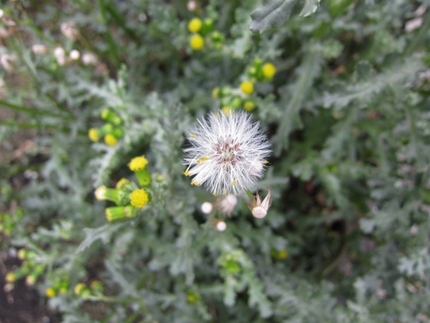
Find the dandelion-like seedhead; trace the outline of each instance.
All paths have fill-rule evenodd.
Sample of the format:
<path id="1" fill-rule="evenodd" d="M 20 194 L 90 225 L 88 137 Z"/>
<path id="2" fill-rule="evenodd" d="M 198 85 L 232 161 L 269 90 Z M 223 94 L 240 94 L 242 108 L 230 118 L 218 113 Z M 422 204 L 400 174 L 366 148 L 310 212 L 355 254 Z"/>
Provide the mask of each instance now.
<path id="1" fill-rule="evenodd" d="M 188 176 L 194 176 L 191 184 L 199 186 L 204 185 L 215 195 L 240 194 L 245 190 L 252 189 L 258 179 L 262 177 L 267 158 L 271 152 L 269 143 L 258 122 L 253 122 L 250 115 L 245 112 L 232 112 L 226 113 L 221 112 L 209 114 L 207 119 L 198 120 L 198 126 L 188 134 L 190 146 L 184 150 L 184 162 L 188 167 L 184 174 Z"/>

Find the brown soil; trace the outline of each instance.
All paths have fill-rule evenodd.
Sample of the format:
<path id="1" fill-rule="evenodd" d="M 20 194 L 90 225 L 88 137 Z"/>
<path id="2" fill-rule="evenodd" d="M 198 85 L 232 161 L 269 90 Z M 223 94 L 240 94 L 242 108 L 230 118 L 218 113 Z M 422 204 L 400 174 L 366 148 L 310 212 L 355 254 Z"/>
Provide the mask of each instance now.
<path id="1" fill-rule="evenodd" d="M 19 280 L 12 284 L 5 283 L 5 276 L 7 272 L 16 269 L 19 265 L 19 260 L 3 251 L 0 254 L 0 323 L 54 323 L 62 321 L 60 315 L 48 307 L 44 298 L 40 296 L 37 290 L 30 286 L 27 286 L 24 279 Z M 0 237 L 1 241 L 5 237 Z"/>

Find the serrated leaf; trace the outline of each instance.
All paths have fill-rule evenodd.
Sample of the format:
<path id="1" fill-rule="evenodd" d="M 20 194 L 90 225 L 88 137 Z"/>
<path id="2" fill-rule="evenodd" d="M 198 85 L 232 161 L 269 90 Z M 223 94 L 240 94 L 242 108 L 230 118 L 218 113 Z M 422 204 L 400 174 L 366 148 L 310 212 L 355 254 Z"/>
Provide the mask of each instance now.
<path id="1" fill-rule="evenodd" d="M 257 32 L 261 33 L 273 27 L 279 26 L 286 22 L 289 18 L 293 9 L 297 3 L 298 0 L 269 0 L 264 3 L 262 7 L 255 9 L 251 14 L 252 21 L 250 25 L 251 32 Z M 320 0 L 305 0 L 305 3 L 300 13 L 300 17 L 307 17 L 314 13 L 317 9 L 320 2 Z"/>
<path id="2" fill-rule="evenodd" d="M 116 266 L 113 262 L 106 260 L 105 265 L 107 270 L 111 275 L 112 280 L 120 285 L 123 292 L 127 295 L 134 295 L 136 290 L 135 289 L 133 285 L 128 281 Z"/>
<path id="3" fill-rule="evenodd" d="M 320 2 L 320 0 L 306 0 L 305 3 L 305 4 L 300 14 L 301 17 L 307 17 L 314 13 L 317 9 Z"/>
<path id="4" fill-rule="evenodd" d="M 337 93 L 324 93 L 323 105 L 327 108 L 332 106 L 338 109 L 342 109 L 355 100 L 360 100 L 367 103 L 372 97 L 388 87 L 403 81 L 408 78 L 413 76 L 424 67 L 419 57 L 415 56 L 416 57 L 411 57 L 401 64 L 396 62 L 389 67 L 385 69 L 385 71 L 376 76 L 369 77 L 355 84 L 350 85 L 342 89 Z M 366 74 L 370 74 L 366 64 L 360 64 L 357 69 L 356 76 L 361 76 Z"/>
<path id="5" fill-rule="evenodd" d="M 302 124 L 300 116 L 300 112 L 304 105 L 304 102 L 312 89 L 314 79 L 320 74 L 322 59 L 322 53 L 315 49 L 310 48 L 303 60 L 302 65 L 297 69 L 298 73 L 297 80 L 292 87 L 291 91 L 292 95 L 287 98 L 288 102 L 285 107 L 278 131 L 274 139 L 274 151 L 276 155 L 280 154 L 283 148 L 288 146 L 289 138 L 289 134 L 294 130 L 302 127 Z"/>
<path id="6" fill-rule="evenodd" d="M 81 243 L 76 250 L 75 253 L 79 253 L 83 251 L 89 247 L 98 240 L 102 240 L 104 243 L 108 243 L 111 236 L 114 233 L 124 225 L 123 223 L 119 223 L 115 224 L 107 224 L 103 226 L 99 227 L 95 229 L 87 228 L 82 229 L 86 235 L 85 239 Z"/>
<path id="7" fill-rule="evenodd" d="M 289 18 L 292 10 L 296 4 L 298 0 L 269 0 L 264 3 L 262 7 L 255 9 L 251 14 L 252 21 L 250 25 L 251 32 L 257 32 L 261 33 L 269 29 L 280 25 L 286 22 Z"/>

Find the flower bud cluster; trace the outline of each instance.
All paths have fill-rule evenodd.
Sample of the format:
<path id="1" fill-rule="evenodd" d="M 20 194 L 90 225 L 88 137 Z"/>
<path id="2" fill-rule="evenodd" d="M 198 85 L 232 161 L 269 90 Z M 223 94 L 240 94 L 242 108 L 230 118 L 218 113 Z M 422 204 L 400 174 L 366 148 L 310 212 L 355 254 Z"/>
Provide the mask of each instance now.
<path id="1" fill-rule="evenodd" d="M 103 295 L 104 289 L 103 283 L 101 281 L 95 280 L 88 284 L 90 285 L 81 282 L 81 283 L 76 284 L 73 291 L 76 296 L 79 296 L 83 298 L 83 299 L 88 298 L 94 296 L 99 296 Z"/>
<path id="2" fill-rule="evenodd" d="M 224 41 L 224 37 L 223 34 L 216 30 L 214 30 L 214 20 L 210 18 L 207 18 L 202 21 L 200 18 L 195 17 L 189 21 L 188 26 L 188 30 L 192 34 L 189 40 L 190 47 L 196 51 L 200 50 L 208 43 L 213 47 L 217 49 L 221 48 Z"/>
<path id="3" fill-rule="evenodd" d="M 254 94 L 255 90 L 255 84 L 258 82 L 267 82 L 273 79 L 273 78 L 276 73 L 276 68 L 274 64 L 269 62 L 264 63 L 261 59 L 257 58 L 253 62 L 246 70 L 246 74 L 242 77 L 242 81 L 239 86 L 239 88 L 232 88 L 228 86 L 221 88 L 217 87 L 213 89 L 212 94 L 213 98 L 219 100 L 222 109 L 226 112 L 242 108 L 248 112 L 254 110 L 256 106 L 256 98 Z"/>
<path id="4" fill-rule="evenodd" d="M 11 272 L 7 273 L 5 278 L 6 282 L 10 283 L 14 283 L 16 281 L 25 277 L 25 280 L 28 285 L 34 285 L 39 277 L 45 272 L 45 265 L 38 262 L 36 253 L 32 251 L 25 249 L 21 249 L 18 253 L 18 257 L 22 262 L 21 266 L 17 269 Z"/>
<path id="5" fill-rule="evenodd" d="M 70 289 L 70 277 L 66 274 L 55 271 L 53 273 L 55 276 L 49 280 L 51 283 L 49 287 L 45 289 L 45 296 L 49 298 L 52 298 L 58 295 L 65 295 Z"/>
<path id="6" fill-rule="evenodd" d="M 118 181 L 115 188 L 109 188 L 103 185 L 98 187 L 95 192 L 96 199 L 101 200 L 107 200 L 116 204 L 116 206 L 106 208 L 105 213 L 106 219 L 110 222 L 126 219 L 133 218 L 137 215 L 138 210 L 145 207 L 151 200 L 150 190 L 151 184 L 151 176 L 147 168 L 148 160 L 143 156 L 139 156 L 132 159 L 128 165 L 129 169 L 134 173 L 137 180 L 137 183 L 124 178 Z"/>
<path id="7" fill-rule="evenodd" d="M 104 125 L 98 128 L 90 128 L 88 132 L 88 136 L 90 140 L 94 142 L 98 142 L 102 137 L 107 145 L 112 146 L 116 145 L 119 139 L 123 137 L 124 133 L 123 128 L 122 130 L 123 121 L 120 116 L 110 109 L 107 108 L 102 110 L 101 115 L 101 119 L 106 122 Z"/>

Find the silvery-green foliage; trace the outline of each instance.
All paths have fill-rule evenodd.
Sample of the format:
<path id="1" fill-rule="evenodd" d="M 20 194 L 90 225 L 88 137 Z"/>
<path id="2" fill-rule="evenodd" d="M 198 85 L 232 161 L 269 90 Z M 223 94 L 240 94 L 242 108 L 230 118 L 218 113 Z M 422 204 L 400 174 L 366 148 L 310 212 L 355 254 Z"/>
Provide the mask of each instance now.
<path id="1" fill-rule="evenodd" d="M 294 322 L 428 322 L 430 317 L 428 310 L 430 265 L 429 250 L 430 179 L 428 169 L 430 150 L 429 8 L 428 1 L 361 1 L 343 0 L 195 2 L 197 9 L 189 12 L 186 1 L 103 0 L 93 3 L 83 1 L 41 2 L 10 2 L 2 8 L 6 17 L 17 23 L 10 36 L 3 39 L 0 54 L 14 55 L 13 71 L 0 70 L 3 80 L 0 105 L 13 114 L 0 122 L 0 142 L 13 146 L 0 163 L 0 228 L 12 228 L 0 244 L 2 250 L 24 248 L 33 251 L 44 269 L 35 286 L 41 293 L 65 276 L 70 285 L 65 293 L 49 299 L 47 303 L 61 313 L 63 322 L 205 322 L 264 322 L 268 320 Z M 273 202 L 265 219 L 254 219 L 244 201 L 249 197 L 240 196 L 231 217 L 201 212 L 202 202 L 219 203 L 211 193 L 192 185 L 184 174 L 183 153 L 188 135 L 198 120 L 224 106 L 210 95 L 216 86 L 238 92 L 240 83 L 250 78 L 248 71 L 256 58 L 275 64 L 277 72 L 273 79 L 255 83 L 255 91 L 250 97 L 256 105 L 252 119 L 260 123 L 274 149 L 263 178 L 255 186 L 260 190 L 271 189 Z M 132 157 L 146 156 L 152 180 L 150 203 L 133 218 L 109 224 L 103 212 L 113 204 L 94 199 L 94 190 L 102 184 L 113 188 L 120 178 L 135 179 L 127 165 Z M 87 138 L 88 129 L 101 127 L 100 111 L 108 107 L 121 118 L 123 135 L 114 147 Z M 206 34 L 205 47 L 195 52 L 189 46 L 188 21 L 195 16 L 213 19 L 213 28 L 226 38 L 218 48 Z M 86 65 L 82 60 L 60 63 L 53 53 L 56 47 L 94 54 L 97 62 Z M 85 299 L 72 291 L 77 283 L 91 284 L 95 280 L 103 281 L 104 292 Z M 82 37 L 73 40 L 60 33 L 62 22 L 73 22 Z M 13 147 L 14 134 L 28 137 L 32 144 L 21 150 Z M 32 44 L 46 44 L 49 53 L 42 55 L 31 52 Z M 217 231 L 216 224 L 223 219 L 226 231 Z M 23 216 L 10 216 L 18 214 L 16 206 L 22 207 Z M 11 28 L 2 20 L 2 28 Z"/>

